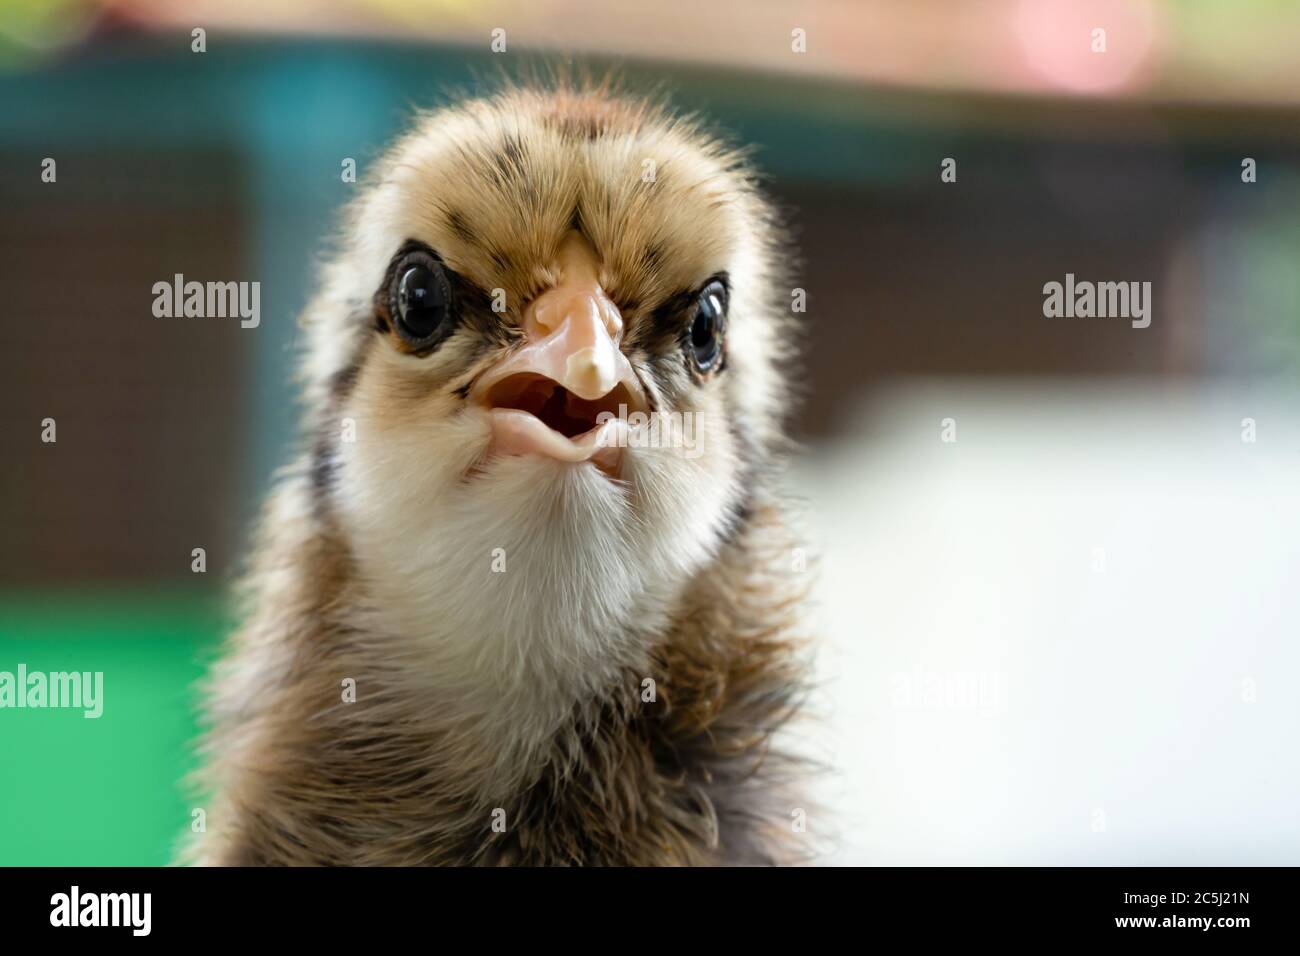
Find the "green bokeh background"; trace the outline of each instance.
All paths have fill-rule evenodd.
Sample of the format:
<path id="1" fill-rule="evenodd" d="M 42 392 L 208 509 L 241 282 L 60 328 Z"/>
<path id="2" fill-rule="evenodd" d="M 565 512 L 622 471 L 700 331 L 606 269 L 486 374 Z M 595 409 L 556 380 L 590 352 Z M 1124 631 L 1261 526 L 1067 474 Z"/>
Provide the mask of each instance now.
<path id="1" fill-rule="evenodd" d="M 190 804 L 180 778 L 193 763 L 192 749 L 196 731 L 193 690 L 224 629 L 219 603 L 203 593 L 180 590 L 165 592 L 78 594 L 74 601 L 59 593 L 10 594 L 0 599 L 0 669 L 13 671 L 20 661 L 31 671 L 103 671 L 104 711 L 99 718 L 87 719 L 80 710 L 28 709 L 6 712 L 0 743 L 0 865 L 162 865 L 169 862 L 176 842 L 190 824 Z"/>

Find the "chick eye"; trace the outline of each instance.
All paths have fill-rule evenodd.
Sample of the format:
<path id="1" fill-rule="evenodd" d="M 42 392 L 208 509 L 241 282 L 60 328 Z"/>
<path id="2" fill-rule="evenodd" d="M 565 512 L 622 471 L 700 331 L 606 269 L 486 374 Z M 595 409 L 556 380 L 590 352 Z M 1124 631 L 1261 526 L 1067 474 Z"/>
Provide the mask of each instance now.
<path id="1" fill-rule="evenodd" d="M 712 369 L 720 357 L 723 326 L 725 315 L 727 292 L 721 281 L 712 281 L 702 291 L 698 299 L 690 331 L 689 351 L 697 367 L 706 372 Z"/>
<path id="2" fill-rule="evenodd" d="M 409 254 L 396 271 L 396 280 L 392 305 L 398 331 L 412 345 L 427 345 L 439 336 L 448 327 L 451 310 L 451 288 L 445 271 L 439 262 L 429 253 L 421 251 Z"/>

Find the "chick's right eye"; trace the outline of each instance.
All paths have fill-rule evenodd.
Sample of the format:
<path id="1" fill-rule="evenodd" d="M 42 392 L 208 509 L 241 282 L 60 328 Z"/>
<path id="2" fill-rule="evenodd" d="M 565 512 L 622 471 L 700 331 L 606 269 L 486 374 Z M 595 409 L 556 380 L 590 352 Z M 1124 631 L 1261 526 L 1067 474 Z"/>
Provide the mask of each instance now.
<path id="1" fill-rule="evenodd" d="M 399 272 L 396 294 L 395 313 L 399 330 L 414 345 L 433 339 L 442 331 L 449 318 L 451 293 L 448 281 L 440 264 L 427 256 L 409 261 Z"/>

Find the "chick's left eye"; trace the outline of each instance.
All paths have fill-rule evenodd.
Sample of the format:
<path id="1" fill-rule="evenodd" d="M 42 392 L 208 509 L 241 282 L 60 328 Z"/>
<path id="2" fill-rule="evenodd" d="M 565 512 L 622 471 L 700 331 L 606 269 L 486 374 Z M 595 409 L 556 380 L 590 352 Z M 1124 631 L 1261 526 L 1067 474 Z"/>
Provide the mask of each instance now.
<path id="1" fill-rule="evenodd" d="M 708 371 L 716 364 L 721 352 L 722 329 L 725 313 L 726 291 L 720 282 L 712 282 L 703 290 L 698 301 L 690 331 L 690 351 L 697 367 L 702 371 Z"/>
<path id="2" fill-rule="evenodd" d="M 396 311 L 399 328 L 408 339 L 418 342 L 432 338 L 441 330 L 448 317 L 450 302 L 450 290 L 448 281 L 440 265 L 431 260 L 409 264 L 401 273 L 397 289 Z"/>

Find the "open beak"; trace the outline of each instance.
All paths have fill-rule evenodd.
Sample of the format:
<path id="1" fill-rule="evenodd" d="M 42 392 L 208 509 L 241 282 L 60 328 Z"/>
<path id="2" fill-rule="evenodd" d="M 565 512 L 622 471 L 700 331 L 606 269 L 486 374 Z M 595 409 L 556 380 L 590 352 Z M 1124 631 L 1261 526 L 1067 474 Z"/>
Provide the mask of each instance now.
<path id="1" fill-rule="evenodd" d="M 624 327 L 619 310 L 600 287 L 596 253 L 582 235 L 572 231 L 563 239 L 558 256 L 559 282 L 528 304 L 523 315 L 524 345 L 481 375 L 469 393 L 469 401 L 486 409 L 493 425 L 491 451 L 501 454 L 538 454 L 568 462 L 591 461 L 612 476 L 618 472 L 627 424 L 625 414 L 646 409 L 645 393 L 620 347 Z"/>

